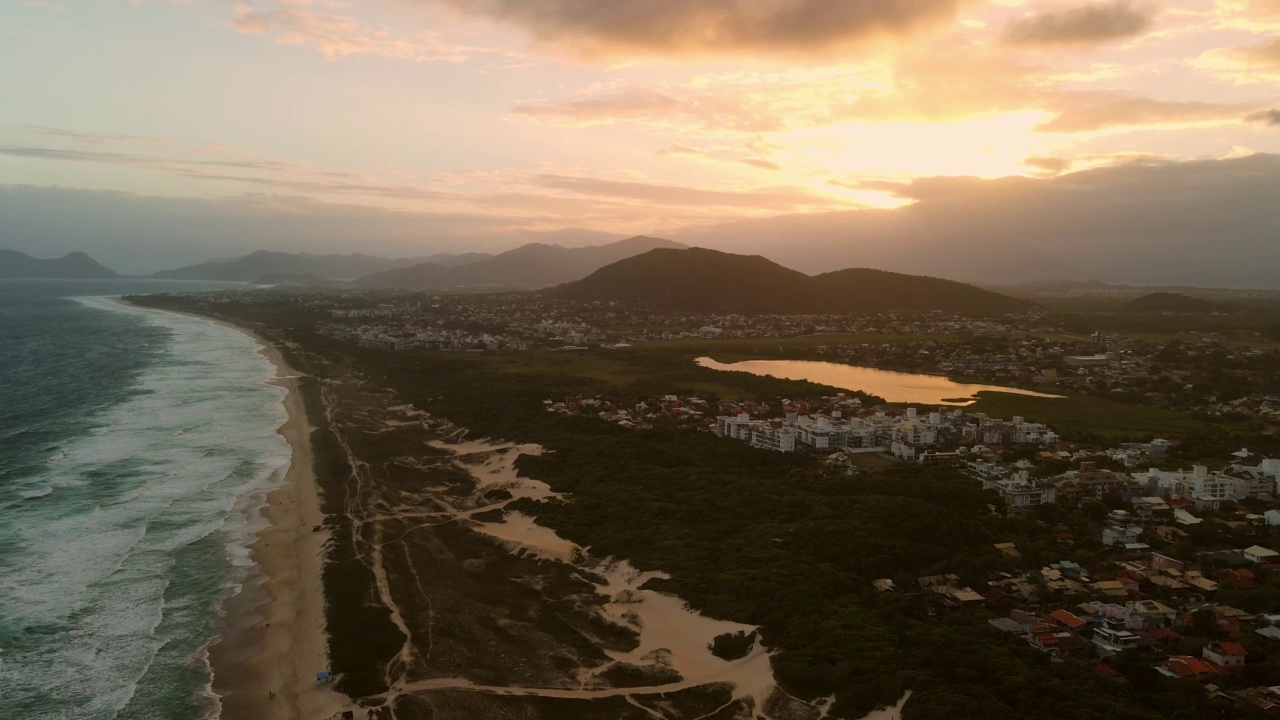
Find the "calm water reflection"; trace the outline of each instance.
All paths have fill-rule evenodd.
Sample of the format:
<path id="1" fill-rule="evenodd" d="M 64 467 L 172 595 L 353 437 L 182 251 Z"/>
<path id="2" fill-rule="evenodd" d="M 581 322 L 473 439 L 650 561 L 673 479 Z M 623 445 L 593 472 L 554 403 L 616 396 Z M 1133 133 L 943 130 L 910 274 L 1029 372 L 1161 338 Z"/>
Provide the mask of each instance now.
<path id="1" fill-rule="evenodd" d="M 970 404 L 976 400 L 976 392 L 993 391 L 1043 398 L 1059 398 L 1060 396 L 998 386 L 956 383 L 945 377 L 892 371 L 827 362 L 780 360 L 756 360 L 733 363 L 720 363 L 707 356 L 696 359 L 699 366 L 715 370 L 743 372 L 792 380 L 803 380 L 843 389 L 862 391 L 885 399 L 890 402 L 962 406 Z"/>

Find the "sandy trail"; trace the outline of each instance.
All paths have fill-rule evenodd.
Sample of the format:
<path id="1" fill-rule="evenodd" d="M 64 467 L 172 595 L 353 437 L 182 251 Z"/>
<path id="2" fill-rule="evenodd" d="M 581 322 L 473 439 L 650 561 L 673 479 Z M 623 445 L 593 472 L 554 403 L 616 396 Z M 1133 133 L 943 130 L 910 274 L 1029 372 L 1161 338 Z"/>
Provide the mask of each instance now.
<path id="1" fill-rule="evenodd" d="M 382 522 L 370 522 L 364 518 L 364 506 L 363 493 L 371 486 L 370 467 L 367 463 L 360 461 L 341 433 L 337 433 L 338 442 L 349 462 L 352 473 L 350 479 L 356 485 L 348 495 L 346 507 L 348 516 L 358 520 L 354 537 L 357 556 L 361 556 L 373 575 L 379 602 L 389 610 L 391 621 L 403 635 L 404 641 L 399 651 L 384 670 L 384 680 L 389 687 L 401 680 L 411 667 L 414 656 L 414 635 L 404 619 L 404 614 L 394 598 L 384 560 L 383 551 L 387 542 L 384 536 L 385 528 Z M 335 402 L 326 397 L 324 403 L 331 427 L 335 425 L 332 412 Z M 362 528 L 367 525 L 371 527 L 372 539 L 366 539 Z"/>
<path id="2" fill-rule="evenodd" d="M 581 689 L 477 685 L 463 678 L 440 678 L 409 682 L 402 676 L 384 697 L 389 703 L 401 694 L 445 690 L 464 690 L 496 694 L 582 700 L 664 694 L 715 683 L 729 683 L 735 688 L 734 699 L 748 699 L 758 711 L 770 698 L 782 692 L 773 677 L 769 650 L 758 643 L 745 658 L 725 662 L 709 651 L 710 642 L 719 634 L 755 630 L 752 626 L 706 618 L 673 595 L 640 589 L 648 580 L 664 577 L 661 573 L 640 572 L 624 561 L 592 559 L 587 551 L 521 513 L 505 513 L 501 521 L 478 521 L 475 516 L 501 509 L 520 499 L 543 501 L 561 498 L 546 483 L 519 476 L 514 466 L 519 455 L 542 453 L 540 446 L 481 441 L 431 442 L 432 447 L 454 453 L 454 463 L 472 476 L 477 486 L 471 496 L 452 500 L 450 509 L 428 514 L 412 508 L 378 514 L 381 519 L 431 518 L 433 523 L 455 521 L 504 544 L 508 549 L 571 565 L 605 581 L 597 584 L 597 592 L 608 599 L 601 613 L 613 623 L 631 628 L 639 634 L 639 645 L 629 653 L 606 651 L 613 662 L 583 671 Z M 586 686 L 601 672 L 618 663 L 675 670 L 683 678 L 678 682 L 639 687 L 593 689 Z M 511 498 L 485 505 L 481 496 L 494 489 L 505 490 Z"/>
<path id="3" fill-rule="evenodd" d="M 636 700 L 713 684 L 733 686 L 733 702 L 746 700 L 759 717 L 773 720 L 765 709 L 780 697 L 791 699 L 791 709 L 804 705 L 781 692 L 773 676 L 769 650 L 759 643 L 742 659 L 727 662 L 709 653 L 710 641 L 721 633 L 756 630 L 750 626 L 708 618 L 690 609 L 679 597 L 640 588 L 663 573 L 640 572 L 624 561 L 591 558 L 590 553 L 521 513 L 505 512 L 501 521 L 480 521 L 475 516 L 501 509 L 522 498 L 542 502 L 564 498 L 545 483 L 520 476 L 514 466 L 520 455 L 542 453 L 541 446 L 465 440 L 466 430 L 457 428 L 447 436 L 456 441 L 434 441 L 432 447 L 453 453 L 452 462 L 472 477 L 477 484 L 470 496 L 434 499 L 442 505 L 436 512 L 406 505 L 366 514 L 365 496 L 374 485 L 370 466 L 358 460 L 338 434 L 352 467 L 346 510 L 357 525 L 372 524 L 371 536 L 357 532 L 357 548 L 374 575 L 377 594 L 406 640 L 385 671 L 390 690 L 377 698 L 390 707 L 402 695 L 452 690 L 507 696 L 579 700 L 623 698 L 656 719 L 667 715 Z M 481 685 L 460 677 L 407 681 L 419 645 L 394 599 L 383 559 L 384 547 L 401 539 L 384 537 L 386 521 L 417 521 L 418 528 L 456 522 L 495 539 L 508 549 L 567 564 L 601 579 L 596 591 L 607 599 L 601 611 L 611 622 L 633 628 L 639 635 L 639 645 L 630 652 L 605 651 L 613 662 L 581 671 L 581 688 L 530 687 Z M 323 545 L 329 534 L 310 530 L 323 522 L 308 440 L 311 431 L 293 373 L 273 349 L 265 351 L 280 370 L 279 382 L 290 391 L 286 400 L 290 420 L 280 429 L 295 451 L 284 485 L 270 496 L 265 513 L 272 524 L 254 544 L 254 557 L 267 579 L 263 586 L 270 600 L 257 608 L 262 620 L 250 629 L 260 637 L 260 651 L 240 665 L 224 701 L 224 717 L 287 720 L 330 718 L 356 706 L 350 699 L 314 682 L 314 672 L 328 666 L 321 578 Z M 680 673 L 680 681 L 637 687 L 589 687 L 598 675 L 617 663 L 651 667 L 663 666 Z M 868 720 L 897 720 L 906 697 L 898 705 L 872 714 Z M 482 496 L 496 489 L 505 490 L 511 498 L 489 503 Z M 426 416 L 406 408 L 410 423 L 432 424 Z M 826 718 L 826 707 L 809 705 L 808 717 Z M 435 625 L 434 610 L 428 605 L 428 634 Z M 325 397 L 325 411 L 332 419 L 332 399 Z M 428 597 L 415 571 L 414 576 L 422 596 Z M 428 637 L 424 652 L 430 655 L 432 638 Z"/>

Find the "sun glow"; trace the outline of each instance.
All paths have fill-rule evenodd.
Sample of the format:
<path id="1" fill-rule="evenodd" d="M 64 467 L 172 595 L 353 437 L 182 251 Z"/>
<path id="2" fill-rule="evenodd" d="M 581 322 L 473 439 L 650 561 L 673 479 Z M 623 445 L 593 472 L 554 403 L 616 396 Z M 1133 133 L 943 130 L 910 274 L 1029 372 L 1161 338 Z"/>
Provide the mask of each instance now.
<path id="1" fill-rule="evenodd" d="M 1025 174 L 1024 160 L 1029 156 L 1047 153 L 1049 142 L 1033 133 L 1034 128 L 1053 116 L 1040 111 L 1023 111 L 995 116 L 941 123 L 907 122 L 885 123 L 847 123 L 780 134 L 770 139 L 787 148 L 787 166 L 846 173 L 863 177 L 905 178 L 915 176 L 971 176 L 987 178 Z"/>

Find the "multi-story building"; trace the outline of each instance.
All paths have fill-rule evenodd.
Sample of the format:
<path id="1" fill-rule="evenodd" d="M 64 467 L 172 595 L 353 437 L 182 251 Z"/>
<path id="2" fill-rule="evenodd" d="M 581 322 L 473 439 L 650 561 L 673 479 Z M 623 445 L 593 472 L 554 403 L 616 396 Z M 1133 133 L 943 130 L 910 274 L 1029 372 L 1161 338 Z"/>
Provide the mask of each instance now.
<path id="1" fill-rule="evenodd" d="M 1056 502 L 1056 488 L 1053 484 L 1038 482 L 1030 479 L 1025 471 L 1021 471 L 1010 478 L 991 481 L 988 486 L 996 490 L 1010 510 L 1016 512 L 1024 512 L 1040 505 Z"/>
<path id="2" fill-rule="evenodd" d="M 766 423 L 764 426 L 753 429 L 750 442 L 753 447 L 780 452 L 795 452 L 797 443 L 798 433 L 793 427 L 774 427 Z"/>
<path id="3" fill-rule="evenodd" d="M 1108 493 L 1123 491 L 1128 486 L 1130 479 L 1125 475 L 1107 470 L 1098 470 L 1094 463 L 1082 463 L 1080 470 L 1071 471 L 1049 479 L 1057 488 L 1058 497 L 1064 499 L 1099 499 Z"/>
<path id="4" fill-rule="evenodd" d="M 752 429 L 757 423 L 747 413 L 742 413 L 736 416 L 721 416 L 717 418 L 717 430 L 721 436 L 742 441 L 750 441 Z"/>
<path id="5" fill-rule="evenodd" d="M 798 437 L 798 442 L 815 451 L 830 451 L 842 449 L 848 446 L 851 429 L 848 423 L 840 422 L 838 417 L 834 418 L 823 416 L 801 416 L 789 419 L 789 424 L 796 430 Z"/>

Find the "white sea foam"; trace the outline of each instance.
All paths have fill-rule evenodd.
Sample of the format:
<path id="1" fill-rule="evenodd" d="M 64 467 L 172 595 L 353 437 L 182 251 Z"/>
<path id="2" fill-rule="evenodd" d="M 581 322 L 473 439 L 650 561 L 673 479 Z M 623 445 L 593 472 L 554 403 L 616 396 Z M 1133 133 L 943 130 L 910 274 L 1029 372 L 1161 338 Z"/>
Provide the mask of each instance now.
<path id="1" fill-rule="evenodd" d="M 284 422 L 283 389 L 269 383 L 276 373 L 249 336 L 214 323 L 172 314 L 128 308 L 106 299 L 83 299 L 89 308 L 132 314 L 166 330 L 171 337 L 162 360 L 139 376 L 130 398 L 93 418 L 94 430 L 56 449 L 32 477 L 23 478 L 17 498 L 40 501 L 5 504 L 16 536 L 0 539 L 14 554 L 0 580 L 0 686 L 7 713 L 35 720 L 70 717 L 98 720 L 119 717 L 193 717 L 217 710 L 211 697 L 206 649 L 213 635 L 216 610 L 228 587 L 238 587 L 247 569 L 254 511 L 290 460 L 290 449 L 275 430 Z"/>

